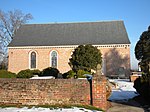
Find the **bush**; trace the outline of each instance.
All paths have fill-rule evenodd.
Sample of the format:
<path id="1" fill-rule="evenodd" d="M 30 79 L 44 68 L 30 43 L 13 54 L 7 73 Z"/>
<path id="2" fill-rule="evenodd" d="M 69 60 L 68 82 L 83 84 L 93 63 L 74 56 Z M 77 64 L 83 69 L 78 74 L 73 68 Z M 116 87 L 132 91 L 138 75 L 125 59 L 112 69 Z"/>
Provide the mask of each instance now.
<path id="1" fill-rule="evenodd" d="M 141 79 L 140 77 L 138 78 L 134 81 L 134 86 L 133 86 L 140 95 L 140 90 L 142 86 Z"/>
<path id="2" fill-rule="evenodd" d="M 141 82 L 149 82 L 149 74 L 147 73 L 142 73 Z"/>
<path id="3" fill-rule="evenodd" d="M 37 75 L 40 76 L 41 75 L 41 71 L 37 69 L 33 70 L 31 70 L 31 71 L 33 75 Z"/>
<path id="4" fill-rule="evenodd" d="M 79 70 L 91 71 L 91 69 L 96 70 L 97 64 L 101 64 L 102 63 L 102 59 L 100 50 L 96 49 L 98 48 L 91 45 L 79 45 L 74 51 L 69 60 L 70 60 L 69 64 L 73 71 L 75 71 L 77 74 L 78 69 Z"/>
<path id="5" fill-rule="evenodd" d="M 92 74 L 90 72 L 82 70 L 78 70 L 77 73 L 77 77 L 80 78 L 87 78 L 83 75 L 86 74 Z"/>
<path id="6" fill-rule="evenodd" d="M 35 75 L 40 75 L 41 71 L 40 73 L 40 70 L 35 70 L 25 69 L 27 70 L 22 70 L 17 74 L 17 78 L 30 78 L 34 76 Z"/>
<path id="7" fill-rule="evenodd" d="M 81 78 L 87 78 L 83 75 L 86 74 L 91 74 L 91 73 L 83 70 L 79 70 L 78 69 L 77 74 L 72 70 L 69 71 L 63 74 L 63 78 L 69 79 L 67 78 L 74 78 L 72 77 L 76 78 L 74 77 Z"/>
<path id="8" fill-rule="evenodd" d="M 139 94 L 145 98 L 143 99 L 149 100 L 150 101 L 149 95 L 150 97 L 149 92 L 150 94 L 149 89 L 150 87 L 149 82 L 145 81 L 143 81 L 143 77 L 139 78 L 137 78 L 134 82 L 134 87 Z"/>
<path id="9" fill-rule="evenodd" d="M 45 69 L 44 68 L 40 76 L 54 76 L 56 79 L 58 76 L 59 70 L 56 68 L 49 67 Z"/>
<path id="10" fill-rule="evenodd" d="M 6 70 L 0 70 L 0 78 L 16 78 L 16 74 L 8 71 Z"/>
<path id="11" fill-rule="evenodd" d="M 71 70 L 67 72 L 62 75 L 64 79 L 73 78 L 76 73 L 72 70 Z"/>

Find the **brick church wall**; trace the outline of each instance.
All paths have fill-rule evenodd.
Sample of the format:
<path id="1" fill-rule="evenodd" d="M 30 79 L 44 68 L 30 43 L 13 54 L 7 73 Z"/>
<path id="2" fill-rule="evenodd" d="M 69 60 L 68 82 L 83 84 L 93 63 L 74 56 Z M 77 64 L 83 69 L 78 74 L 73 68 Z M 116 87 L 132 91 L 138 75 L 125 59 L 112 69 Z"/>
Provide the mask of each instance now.
<path id="1" fill-rule="evenodd" d="M 68 63 L 71 56 L 71 54 L 75 47 L 71 47 L 71 46 L 69 47 L 33 47 L 15 48 L 9 48 L 9 61 L 8 70 L 12 72 L 18 73 L 20 70 L 29 69 L 29 54 L 31 51 L 35 51 L 37 54 L 37 69 L 42 70 L 47 67 L 50 67 L 50 52 L 54 50 L 58 53 L 58 67 L 57 65 L 58 70 L 62 73 L 64 73 L 70 70 L 71 69 Z M 103 46 L 101 45 L 96 47 L 101 51 L 103 59 L 105 60 L 105 73 L 103 74 L 108 75 L 114 75 L 118 73 L 118 69 L 122 66 L 125 70 L 126 77 L 130 75 L 130 46 L 128 45 L 105 45 Z"/>
<path id="2" fill-rule="evenodd" d="M 9 49 L 9 57 L 8 70 L 15 73 L 18 73 L 20 70 L 29 69 L 29 53 L 33 51 L 35 51 L 37 54 L 37 69 L 42 70 L 48 67 L 50 67 L 50 52 L 54 50 L 58 53 L 58 67 L 57 65 L 58 70 L 62 73 L 66 72 L 71 69 L 70 68 L 70 67 L 68 63 L 69 61 L 70 56 L 71 58 L 71 53 L 74 48 L 26 48 L 24 49 Z"/>
<path id="3" fill-rule="evenodd" d="M 109 46 L 102 47 L 98 47 L 98 50 L 99 48 L 102 54 L 103 59 L 105 59 L 105 65 L 106 69 L 105 67 L 106 70 L 104 74 L 107 76 L 111 75 L 115 75 L 118 74 L 118 70 L 121 66 L 122 67 L 125 69 L 125 75 L 128 77 L 130 74 L 130 46 L 126 45 L 107 45 Z"/>

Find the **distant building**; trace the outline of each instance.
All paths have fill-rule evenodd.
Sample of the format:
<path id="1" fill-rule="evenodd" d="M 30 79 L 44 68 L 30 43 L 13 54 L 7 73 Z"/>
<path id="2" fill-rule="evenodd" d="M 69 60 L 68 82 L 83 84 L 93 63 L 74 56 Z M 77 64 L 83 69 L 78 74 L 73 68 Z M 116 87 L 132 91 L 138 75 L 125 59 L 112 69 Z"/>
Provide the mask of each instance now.
<path id="1" fill-rule="evenodd" d="M 75 48 L 79 45 L 91 44 L 101 50 L 103 61 L 102 67 L 104 75 L 115 75 L 121 73 L 119 72 L 126 74 L 128 77 L 130 69 L 130 42 L 124 25 L 123 21 L 105 21 L 103 22 L 92 22 L 70 23 L 65 23 L 43 24 L 30 24 L 22 25 L 17 32 L 14 38 L 8 47 L 9 51 L 9 61 L 8 70 L 17 73 L 21 70 L 26 69 L 37 69 L 41 70 L 47 67 L 54 67 L 58 68 L 61 73 L 67 72 L 71 69 L 68 63 L 72 53 Z"/>

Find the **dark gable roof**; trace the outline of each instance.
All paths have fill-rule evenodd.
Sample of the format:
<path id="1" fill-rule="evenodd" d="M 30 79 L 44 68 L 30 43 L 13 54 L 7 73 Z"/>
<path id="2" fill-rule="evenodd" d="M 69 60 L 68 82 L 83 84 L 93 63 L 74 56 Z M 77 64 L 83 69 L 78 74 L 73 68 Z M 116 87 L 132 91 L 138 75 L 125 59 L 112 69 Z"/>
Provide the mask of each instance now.
<path id="1" fill-rule="evenodd" d="M 9 47 L 18 46 L 52 46 L 71 45 L 91 44 L 95 45 L 114 44 L 130 44 L 125 27 L 123 21 L 110 21 L 106 22 L 92 22 L 72 23 L 65 23 L 45 24 L 30 24 L 22 25 L 17 32 L 16 35 L 10 44 Z"/>

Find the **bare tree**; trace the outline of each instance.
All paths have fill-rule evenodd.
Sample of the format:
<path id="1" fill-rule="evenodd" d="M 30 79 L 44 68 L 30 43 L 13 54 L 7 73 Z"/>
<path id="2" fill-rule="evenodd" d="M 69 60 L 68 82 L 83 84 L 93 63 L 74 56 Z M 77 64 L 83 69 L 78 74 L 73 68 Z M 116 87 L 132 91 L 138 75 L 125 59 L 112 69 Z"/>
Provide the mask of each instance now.
<path id="1" fill-rule="evenodd" d="M 30 13 L 28 14 L 23 14 L 21 10 L 8 11 L 7 13 L 6 13 L 0 10 L 0 39 L 1 37 L 4 41 L 8 41 L 8 44 L 11 40 L 12 38 L 13 40 L 14 35 L 17 30 L 21 25 L 26 23 L 33 18 L 31 14 Z"/>
<path id="2" fill-rule="evenodd" d="M 22 13 L 22 11 L 20 10 L 8 11 L 7 13 L 0 10 L 0 49 L 1 53 L 4 52 L 2 53 L 7 54 L 6 51 L 7 51 L 7 47 L 13 38 L 14 38 L 15 34 L 15 33 L 19 27 L 23 24 L 27 23 L 29 20 L 33 19 L 32 15 L 30 13 L 26 14 Z M 1 59 L 3 58 L 1 57 L 0 57 Z"/>

